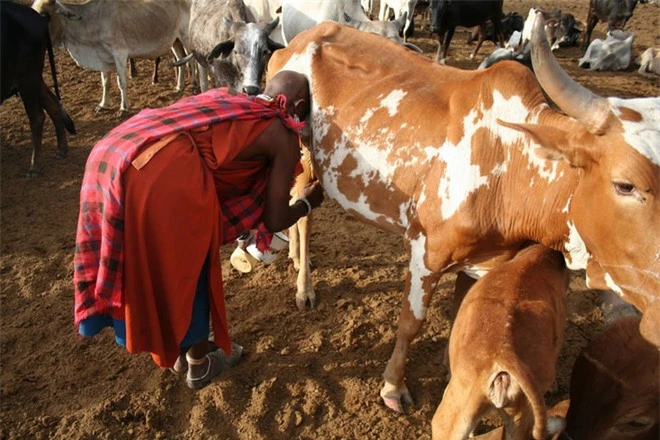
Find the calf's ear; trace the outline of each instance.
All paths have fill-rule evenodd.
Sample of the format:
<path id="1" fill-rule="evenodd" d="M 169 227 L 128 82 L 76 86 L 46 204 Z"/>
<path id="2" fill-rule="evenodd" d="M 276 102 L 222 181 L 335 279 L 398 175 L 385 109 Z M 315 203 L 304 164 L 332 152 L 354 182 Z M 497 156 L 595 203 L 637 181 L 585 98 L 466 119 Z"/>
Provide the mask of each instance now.
<path id="1" fill-rule="evenodd" d="M 598 155 L 586 146 L 593 144 L 587 138 L 594 137 L 589 133 L 583 133 L 578 136 L 565 130 L 545 125 L 534 124 L 512 123 L 506 122 L 498 119 L 498 123 L 504 126 L 524 133 L 529 136 L 537 147 L 535 151 L 537 156 L 548 160 L 565 160 L 575 167 L 584 168 L 597 161 Z"/>
<path id="2" fill-rule="evenodd" d="M 558 440 L 562 438 L 562 434 L 566 427 L 566 421 L 564 417 L 552 416 L 548 417 L 547 424 L 547 431 L 546 440 Z"/>

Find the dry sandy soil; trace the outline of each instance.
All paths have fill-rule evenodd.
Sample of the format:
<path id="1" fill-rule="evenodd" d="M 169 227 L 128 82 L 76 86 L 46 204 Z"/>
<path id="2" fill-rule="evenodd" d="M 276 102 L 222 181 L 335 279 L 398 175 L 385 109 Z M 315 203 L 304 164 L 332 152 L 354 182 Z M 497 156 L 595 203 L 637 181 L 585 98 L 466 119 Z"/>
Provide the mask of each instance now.
<path id="1" fill-rule="evenodd" d="M 227 261 L 231 248 L 223 249 L 228 312 L 234 338 L 247 348 L 243 361 L 201 392 L 190 391 L 181 379 L 154 366 L 148 355 L 131 356 L 115 343 L 110 332 L 86 340 L 78 336 L 73 325 L 72 258 L 81 178 L 88 153 L 95 142 L 120 121 L 114 113 L 95 114 L 93 110 L 100 98 L 100 74 L 78 68 L 66 52 L 56 51 L 63 101 L 74 119 L 79 135 L 70 136 L 70 154 L 66 160 L 54 160 L 55 142 L 53 126 L 47 121 L 43 177 L 26 179 L 31 147 L 28 122 L 19 98 L 12 98 L 0 107 L 1 177 L 1 351 L 0 438 L 126 439 L 131 438 L 302 439 L 430 439 L 430 419 L 441 398 L 448 375 L 442 361 L 450 327 L 447 317 L 454 276 L 445 276 L 434 298 L 427 321 L 411 350 L 407 379 L 416 403 L 404 417 L 384 408 L 378 396 L 382 373 L 394 345 L 396 320 L 401 302 L 407 260 L 400 238 L 354 221 L 330 200 L 319 209 L 312 239 L 315 285 L 319 300 L 317 309 L 299 312 L 294 305 L 295 273 L 285 257 L 246 276 L 231 269 Z M 596 295 L 584 287 L 582 274 L 576 274 L 571 284 L 567 337 L 558 364 L 557 390 L 546 395 L 549 405 L 567 397 L 570 369 L 579 350 L 602 329 L 602 314 L 596 306 Z M 637 75 L 634 65 L 626 72 L 594 73 L 576 68 L 580 51 L 575 47 L 556 53 L 561 63 L 574 78 L 602 95 L 628 97 L 660 95 L 660 83 Z M 191 92 L 175 93 L 172 70 L 162 68 L 160 85 L 149 84 L 150 61 L 139 62 L 140 76 L 128 84 L 134 112 L 143 108 L 165 106 Z M 660 45 L 658 20 L 660 9 L 650 5 L 639 5 L 628 27 L 637 33 L 634 48 L 635 57 L 648 47 Z M 467 30 L 456 32 L 449 63 L 470 70 L 494 47 L 486 43 L 476 61 L 468 60 Z M 588 0 L 538 2 L 545 8 L 559 7 L 584 20 Z M 415 42 L 431 57 L 437 45 L 418 24 Z M 506 0 L 505 9 L 526 15 L 532 1 Z M 601 23 L 593 37 L 602 37 L 605 30 Z M 119 94 L 112 88 L 117 106 Z"/>

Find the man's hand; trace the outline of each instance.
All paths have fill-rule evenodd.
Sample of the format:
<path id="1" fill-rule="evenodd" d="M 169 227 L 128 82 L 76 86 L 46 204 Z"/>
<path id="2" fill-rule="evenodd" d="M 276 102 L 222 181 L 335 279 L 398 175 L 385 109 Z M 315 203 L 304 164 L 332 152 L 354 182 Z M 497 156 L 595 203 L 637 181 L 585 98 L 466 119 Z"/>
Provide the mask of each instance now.
<path id="1" fill-rule="evenodd" d="M 302 191 L 302 197 L 306 198 L 310 204 L 313 209 L 318 207 L 322 202 L 324 198 L 323 190 L 318 181 L 314 181 L 306 185 Z"/>

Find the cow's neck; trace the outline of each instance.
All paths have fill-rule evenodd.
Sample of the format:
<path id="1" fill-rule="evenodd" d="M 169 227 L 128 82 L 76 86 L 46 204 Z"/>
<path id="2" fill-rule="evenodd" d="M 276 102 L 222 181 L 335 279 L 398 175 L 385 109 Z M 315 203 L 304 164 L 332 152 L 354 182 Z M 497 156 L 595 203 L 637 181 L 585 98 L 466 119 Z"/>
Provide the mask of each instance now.
<path id="1" fill-rule="evenodd" d="M 583 268 L 586 263 L 584 245 L 571 220 L 570 207 L 579 179 L 579 170 L 570 166 L 567 161 L 541 161 L 539 168 L 517 172 L 509 173 L 503 182 L 504 192 L 503 202 L 505 206 L 500 219 L 504 225 L 512 225 L 509 232 L 514 239 L 531 240 L 564 253 L 570 266 L 575 269 Z M 577 125 L 574 120 L 553 112 L 546 112 L 539 117 L 539 123 L 552 126 L 565 126 Z M 528 160 L 522 153 L 513 159 L 528 164 Z M 523 148 L 517 148 L 516 152 L 521 152 Z"/>

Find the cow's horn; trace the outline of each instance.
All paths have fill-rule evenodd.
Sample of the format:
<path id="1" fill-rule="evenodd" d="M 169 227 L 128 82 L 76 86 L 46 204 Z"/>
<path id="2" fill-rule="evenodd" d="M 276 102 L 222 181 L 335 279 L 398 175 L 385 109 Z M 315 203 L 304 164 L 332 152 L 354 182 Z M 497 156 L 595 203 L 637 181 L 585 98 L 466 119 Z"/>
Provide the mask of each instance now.
<path id="1" fill-rule="evenodd" d="M 537 79 L 549 97 L 554 101 L 556 105 L 570 116 L 576 119 L 588 128 L 591 133 L 601 134 L 610 113 L 610 107 L 607 100 L 593 93 L 570 78 L 560 66 L 552 54 L 545 33 L 545 24 L 541 12 L 537 12 L 532 31 L 532 62 Z"/>

